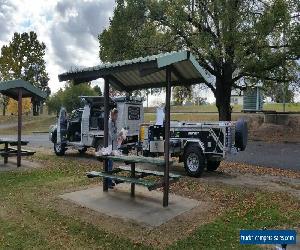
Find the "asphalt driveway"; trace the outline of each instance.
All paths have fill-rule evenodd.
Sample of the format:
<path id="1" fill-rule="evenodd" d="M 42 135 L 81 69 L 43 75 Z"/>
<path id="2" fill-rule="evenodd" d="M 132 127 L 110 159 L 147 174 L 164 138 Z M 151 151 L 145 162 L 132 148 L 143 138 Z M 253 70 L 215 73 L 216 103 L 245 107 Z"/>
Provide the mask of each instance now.
<path id="1" fill-rule="evenodd" d="M 235 155 L 229 157 L 228 160 L 230 161 L 246 163 L 256 165 L 268 167 L 272 167 L 285 169 L 300 170 L 300 143 L 268 143 L 260 141 L 249 141 L 246 150 Z"/>

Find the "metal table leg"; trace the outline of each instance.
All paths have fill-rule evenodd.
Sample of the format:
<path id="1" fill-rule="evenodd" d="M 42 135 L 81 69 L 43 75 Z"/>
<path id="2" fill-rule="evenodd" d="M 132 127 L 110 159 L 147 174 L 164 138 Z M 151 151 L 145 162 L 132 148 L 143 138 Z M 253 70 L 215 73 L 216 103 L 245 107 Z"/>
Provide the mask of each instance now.
<path id="1" fill-rule="evenodd" d="M 5 142 L 5 146 L 4 151 L 6 153 L 8 153 L 8 142 Z M 6 154 L 4 157 L 4 164 L 7 164 L 8 162 L 8 157 Z"/>
<path id="2" fill-rule="evenodd" d="M 135 163 L 131 163 L 131 178 L 135 178 Z M 134 197 L 135 195 L 135 183 L 131 183 L 131 197 Z"/>

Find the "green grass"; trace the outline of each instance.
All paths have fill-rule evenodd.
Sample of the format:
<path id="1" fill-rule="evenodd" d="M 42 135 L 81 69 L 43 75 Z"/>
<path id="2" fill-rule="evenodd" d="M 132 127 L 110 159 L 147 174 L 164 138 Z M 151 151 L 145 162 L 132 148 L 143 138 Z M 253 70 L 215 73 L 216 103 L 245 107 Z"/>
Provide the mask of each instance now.
<path id="1" fill-rule="evenodd" d="M 52 116 L 41 116 L 37 118 L 35 118 L 32 120 L 27 120 L 23 121 L 22 132 L 22 134 L 30 134 L 33 132 L 48 132 L 49 130 L 50 125 L 54 124 L 56 120 L 56 117 Z M 5 135 L 9 135 L 16 134 L 17 128 L 16 124 L 15 126 L 14 126 L 7 128 L 0 129 L 0 134 Z"/>
<path id="2" fill-rule="evenodd" d="M 148 249 L 148 246 L 143 245 L 143 241 L 133 242 L 127 238 L 107 232 L 100 224 L 88 222 L 81 217 L 82 211 L 76 214 L 67 212 L 61 213 L 57 208 L 57 196 L 69 190 L 77 189 L 99 181 L 86 178 L 85 172 L 99 167 L 99 163 L 92 161 L 80 161 L 69 156 L 64 158 L 51 155 L 38 154 L 32 158 L 40 162 L 45 168 L 22 172 L 0 172 L 0 249 L 63 249 L 113 249 Z M 256 190 L 240 189 L 222 185 L 216 186 L 209 183 L 205 190 L 210 190 L 211 194 L 221 198 L 228 210 L 211 221 L 199 227 L 186 238 L 173 243 L 169 249 L 260 249 L 256 246 L 239 246 L 239 229 L 282 228 L 290 228 L 300 225 L 300 202 L 285 194 L 268 193 Z M 184 178 L 181 182 L 192 195 L 201 184 L 191 178 Z M 235 200 L 229 205 L 225 202 Z M 152 247 L 159 246 L 160 242 Z"/>
<path id="3" fill-rule="evenodd" d="M 193 235 L 173 245 L 170 249 L 200 249 L 204 246 L 208 249 L 261 249 L 256 246 L 251 245 L 242 247 L 239 243 L 239 229 L 261 229 L 265 228 L 269 229 L 282 228 L 290 229 L 293 227 L 299 226 L 300 218 L 300 211 L 296 209 L 300 205 L 295 206 L 294 210 L 284 211 L 283 200 L 279 200 L 277 195 L 272 195 L 262 192 L 256 192 L 253 196 L 252 201 L 246 200 L 241 200 L 240 205 L 218 218 L 212 223 L 199 227 Z M 287 203 L 294 203 L 289 197 Z M 284 194 L 279 197 L 284 198 Z"/>
<path id="4" fill-rule="evenodd" d="M 194 106 L 173 106 L 171 107 L 171 111 L 176 112 L 217 112 L 217 107 L 213 104 L 204 104 L 206 105 Z M 263 110 L 270 110 L 280 112 L 284 111 L 283 110 L 283 105 L 280 103 L 265 103 L 263 106 Z M 287 103 L 286 106 L 286 112 L 300 112 L 300 103 Z M 243 109 L 241 105 L 233 105 L 233 112 L 239 112 Z M 145 112 L 156 112 L 156 108 L 152 107 L 148 107 L 150 108 L 145 108 Z"/>
<path id="5" fill-rule="evenodd" d="M 219 117 L 218 118 L 218 113 L 207 113 L 209 114 L 201 113 L 178 113 L 180 114 L 175 113 L 171 113 L 171 120 L 174 121 L 193 121 L 197 122 L 202 121 L 218 121 Z M 145 112 L 144 117 L 145 122 L 152 122 L 156 120 L 156 114 L 154 113 L 146 113 Z M 241 115 L 240 113 L 236 113 L 232 114 L 232 120 L 237 120 Z M 242 114 L 244 117 L 246 114 Z"/>
<path id="6" fill-rule="evenodd" d="M 18 119 L 18 116 L 16 115 L 9 115 L 3 116 L 1 113 L 0 118 L 0 123 L 3 124 L 8 124 L 17 123 Z M 33 122 L 37 120 L 48 117 L 48 115 L 33 116 L 31 115 L 22 115 L 22 121 L 25 122 Z"/>
<path id="7" fill-rule="evenodd" d="M 62 248 L 67 249 L 93 249 L 97 248 L 104 249 L 124 249 L 143 248 L 137 246 L 127 239 L 121 238 L 106 232 L 102 229 L 75 217 L 63 215 L 55 209 L 55 197 L 61 193 L 65 188 L 72 188 L 91 183 L 91 180 L 85 177 L 85 171 L 90 170 L 92 166 L 83 164 L 79 164 L 74 160 L 62 160 L 52 156 L 41 156 L 40 160 L 46 164 L 48 168 L 25 172 L 20 172 L 0 173 L 0 191 L 1 195 L 0 200 L 0 249 L 58 249 Z"/>

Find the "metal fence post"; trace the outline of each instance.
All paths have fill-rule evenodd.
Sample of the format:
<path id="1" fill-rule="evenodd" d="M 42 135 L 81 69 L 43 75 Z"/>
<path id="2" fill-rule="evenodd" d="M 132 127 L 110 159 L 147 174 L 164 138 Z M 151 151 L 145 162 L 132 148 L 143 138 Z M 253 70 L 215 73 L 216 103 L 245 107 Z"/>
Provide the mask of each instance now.
<path id="1" fill-rule="evenodd" d="M 19 88 L 18 93 L 18 137 L 17 154 L 17 167 L 20 167 L 21 165 L 21 139 L 22 121 L 22 90 L 23 89 Z"/>
<path id="2" fill-rule="evenodd" d="M 163 199 L 163 205 L 164 207 L 168 206 L 169 196 L 169 148 L 170 128 L 170 109 L 171 89 L 171 68 L 167 66 L 166 73 L 166 89 L 165 110 L 165 145 L 164 143 L 165 151 L 165 161 L 164 178 Z"/>
<path id="3" fill-rule="evenodd" d="M 108 78 L 105 78 L 104 81 L 104 147 L 108 147 L 108 129 L 109 109 L 109 82 Z M 109 179 L 105 178 L 103 180 L 103 191 L 108 191 L 108 180 Z M 106 173 L 108 170 L 108 160 L 104 160 L 103 165 L 103 169 Z"/>

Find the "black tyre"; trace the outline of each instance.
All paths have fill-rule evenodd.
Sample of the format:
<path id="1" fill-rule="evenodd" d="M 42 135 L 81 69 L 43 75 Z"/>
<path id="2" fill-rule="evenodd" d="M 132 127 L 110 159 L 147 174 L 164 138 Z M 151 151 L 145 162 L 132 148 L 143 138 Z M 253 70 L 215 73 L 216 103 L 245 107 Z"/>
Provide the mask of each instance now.
<path id="1" fill-rule="evenodd" d="M 220 161 L 209 161 L 208 159 L 207 164 L 207 171 L 213 171 L 217 170 L 217 169 L 220 165 Z"/>
<path id="2" fill-rule="evenodd" d="M 54 151 L 57 156 L 63 156 L 65 153 L 66 149 L 64 145 L 59 143 L 54 143 Z"/>
<path id="3" fill-rule="evenodd" d="M 149 157 L 149 153 L 150 154 L 148 150 L 144 150 L 143 149 L 142 154 L 144 157 Z"/>
<path id="4" fill-rule="evenodd" d="M 205 168 L 206 163 L 205 158 L 200 147 L 196 144 L 192 144 L 188 146 L 187 147 L 184 154 L 184 166 L 186 171 L 189 176 L 194 177 L 200 177 L 202 174 Z"/>
<path id="5" fill-rule="evenodd" d="M 87 148 L 85 147 L 81 149 L 78 149 L 78 151 L 80 154 L 84 154 L 87 150 Z"/>
<path id="6" fill-rule="evenodd" d="M 103 145 L 99 143 L 100 144 L 95 145 L 95 150 L 96 152 L 100 151 L 103 147 Z"/>
<path id="7" fill-rule="evenodd" d="M 52 133 L 51 140 L 54 144 L 57 140 L 57 129 L 54 129 Z"/>
<path id="8" fill-rule="evenodd" d="M 236 123 L 235 141 L 235 146 L 241 150 L 242 151 L 244 151 L 246 149 L 248 137 L 248 131 L 247 122 L 243 119 L 239 119 Z"/>

